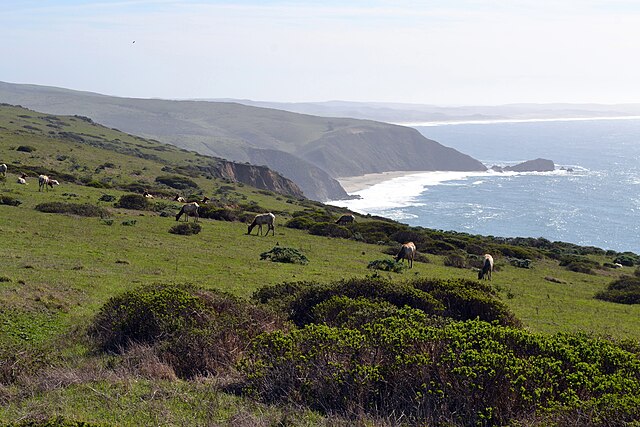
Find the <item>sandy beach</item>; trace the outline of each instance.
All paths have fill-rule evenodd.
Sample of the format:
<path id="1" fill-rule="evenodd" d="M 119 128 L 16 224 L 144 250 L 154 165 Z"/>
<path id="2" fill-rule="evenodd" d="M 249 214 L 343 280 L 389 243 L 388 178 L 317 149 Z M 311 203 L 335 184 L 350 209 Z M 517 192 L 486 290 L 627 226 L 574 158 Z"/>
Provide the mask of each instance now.
<path id="1" fill-rule="evenodd" d="M 425 171 L 389 171 L 387 172 L 366 174 L 362 176 L 357 176 L 336 178 L 345 190 L 349 194 L 360 191 L 385 181 L 404 176 L 427 172 Z"/>

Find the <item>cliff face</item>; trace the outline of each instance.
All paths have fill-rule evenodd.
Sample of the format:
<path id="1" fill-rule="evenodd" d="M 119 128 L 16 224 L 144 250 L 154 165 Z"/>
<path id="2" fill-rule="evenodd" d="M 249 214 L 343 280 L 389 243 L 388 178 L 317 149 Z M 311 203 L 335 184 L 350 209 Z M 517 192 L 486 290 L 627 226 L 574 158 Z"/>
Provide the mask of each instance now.
<path id="1" fill-rule="evenodd" d="M 213 175 L 218 178 L 226 178 L 252 186 L 261 189 L 272 191 L 280 194 L 292 196 L 298 198 L 304 198 L 303 192 L 298 185 L 267 167 L 220 160 Z"/>

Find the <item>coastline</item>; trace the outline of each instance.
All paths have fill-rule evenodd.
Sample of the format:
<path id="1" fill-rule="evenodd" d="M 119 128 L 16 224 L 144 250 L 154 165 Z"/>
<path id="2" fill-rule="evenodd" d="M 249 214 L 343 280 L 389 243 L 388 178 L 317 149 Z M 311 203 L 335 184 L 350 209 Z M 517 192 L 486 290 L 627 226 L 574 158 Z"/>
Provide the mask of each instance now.
<path id="1" fill-rule="evenodd" d="M 386 171 L 388 172 L 376 173 L 371 173 L 359 176 L 343 177 L 335 178 L 345 190 L 346 192 L 350 194 L 364 190 L 381 183 L 389 180 L 410 175 L 428 172 L 429 171 Z"/>

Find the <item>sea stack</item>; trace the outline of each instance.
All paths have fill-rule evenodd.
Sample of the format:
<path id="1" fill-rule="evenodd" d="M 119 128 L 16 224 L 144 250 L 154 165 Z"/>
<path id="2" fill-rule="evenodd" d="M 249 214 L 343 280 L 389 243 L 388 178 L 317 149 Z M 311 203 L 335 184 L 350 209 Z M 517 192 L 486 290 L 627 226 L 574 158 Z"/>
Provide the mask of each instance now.
<path id="1" fill-rule="evenodd" d="M 556 170 L 555 169 L 554 161 L 546 159 L 538 158 L 538 159 L 526 161 L 517 165 L 504 167 L 503 170 L 507 171 L 524 172 L 547 172 Z"/>

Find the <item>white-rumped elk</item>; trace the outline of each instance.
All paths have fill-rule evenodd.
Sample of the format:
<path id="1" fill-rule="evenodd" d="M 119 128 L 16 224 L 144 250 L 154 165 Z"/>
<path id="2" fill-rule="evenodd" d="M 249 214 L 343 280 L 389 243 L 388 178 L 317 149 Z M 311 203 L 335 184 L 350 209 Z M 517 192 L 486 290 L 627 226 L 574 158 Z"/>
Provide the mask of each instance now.
<path id="1" fill-rule="evenodd" d="M 478 280 L 486 279 L 491 280 L 492 278 L 492 272 L 494 267 L 494 263 L 493 258 L 490 254 L 485 254 L 482 267 L 478 274 Z"/>
<path id="2" fill-rule="evenodd" d="M 397 262 L 401 260 L 403 263 L 405 258 L 408 262 L 410 268 L 412 268 L 414 257 L 415 259 L 416 249 L 415 245 L 412 241 L 407 243 L 403 244 L 400 250 L 396 256 L 395 261 Z"/>
<path id="3" fill-rule="evenodd" d="M 185 203 L 181 208 L 179 212 L 176 216 L 176 220 L 177 222 L 184 213 L 187 223 L 189 216 L 195 217 L 195 221 L 197 222 L 199 218 L 198 210 L 199 206 L 195 201 L 190 203 Z"/>
<path id="4" fill-rule="evenodd" d="M 46 175 L 39 175 L 39 191 L 42 191 L 44 188 L 47 192 L 50 187 L 52 190 L 55 185 L 59 185 L 59 181 L 52 179 Z"/>
<path id="5" fill-rule="evenodd" d="M 275 237 L 275 229 L 274 225 L 275 219 L 275 215 L 271 213 L 266 213 L 264 214 L 260 214 L 256 215 L 252 222 L 248 227 L 248 231 L 247 234 L 251 234 L 254 227 L 258 226 L 258 235 L 262 235 L 262 226 L 267 225 L 268 227 L 265 236 L 269 234 L 270 229 Z"/>

